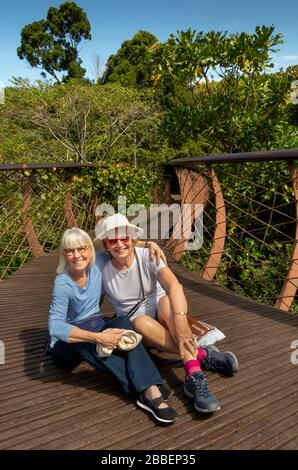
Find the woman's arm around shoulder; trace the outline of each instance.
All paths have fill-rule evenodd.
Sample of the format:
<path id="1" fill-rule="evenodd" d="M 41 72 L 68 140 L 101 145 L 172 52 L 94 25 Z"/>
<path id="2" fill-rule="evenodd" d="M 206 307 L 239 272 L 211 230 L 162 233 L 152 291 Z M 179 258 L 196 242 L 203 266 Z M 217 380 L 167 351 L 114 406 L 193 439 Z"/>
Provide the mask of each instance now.
<path id="1" fill-rule="evenodd" d="M 149 250 L 150 260 L 152 261 L 156 261 L 156 264 L 159 265 L 161 260 L 163 261 L 165 265 L 167 264 L 167 260 L 165 255 L 163 251 L 159 246 L 158 244 L 152 241 L 143 241 L 139 240 L 136 246 L 139 248 L 145 248 Z"/>

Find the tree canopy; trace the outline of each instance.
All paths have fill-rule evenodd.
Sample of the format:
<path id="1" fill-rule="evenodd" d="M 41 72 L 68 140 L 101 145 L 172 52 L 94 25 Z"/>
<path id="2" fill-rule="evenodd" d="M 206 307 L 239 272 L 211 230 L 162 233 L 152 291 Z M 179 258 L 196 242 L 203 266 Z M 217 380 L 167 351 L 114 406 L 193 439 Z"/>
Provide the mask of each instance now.
<path id="1" fill-rule="evenodd" d="M 85 12 L 73 2 L 65 2 L 58 8 L 53 7 L 49 8 L 46 19 L 36 21 L 25 26 L 21 32 L 21 45 L 17 48 L 17 53 L 20 59 L 26 59 L 32 67 L 38 67 L 45 71 L 41 74 L 45 77 L 45 72 L 52 76 L 58 82 L 60 82 L 59 73 L 65 71 L 68 73 L 62 78 L 65 80 L 72 78 L 83 78 L 86 70 L 80 66 L 82 62 L 78 55 L 78 45 L 84 39 L 91 40 L 90 28 L 91 28 Z"/>
<path id="2" fill-rule="evenodd" d="M 0 107 L 0 162 L 28 163 L 35 162 L 105 162 L 106 169 L 88 168 L 80 177 L 72 172 L 72 181 L 67 174 L 62 188 L 64 192 L 70 188 L 74 197 L 83 196 L 86 205 L 95 192 L 106 202 L 115 203 L 118 194 L 125 194 L 129 202 L 149 203 L 153 189 L 163 202 L 167 195 L 163 181 L 165 172 L 163 164 L 176 157 L 202 156 L 208 154 L 298 148 L 298 106 L 296 102 L 298 75 L 297 65 L 272 73 L 272 57 L 282 41 L 282 35 L 276 33 L 273 26 L 257 26 L 252 33 L 242 32 L 231 34 L 221 31 L 179 31 L 162 44 L 151 32 L 140 31 L 124 42 L 116 53 L 109 57 L 104 75 L 94 83 L 81 79 L 84 74 L 78 54 L 78 45 L 82 39 L 90 39 L 90 26 L 84 11 L 74 3 L 66 2 L 58 8 L 50 8 L 46 18 L 26 26 L 22 29 L 22 42 L 18 55 L 64 84 L 40 80 L 32 86 L 27 79 L 15 78 L 5 92 L 5 101 Z M 295 207 L 288 168 L 285 163 L 255 163 L 246 165 L 212 165 L 224 192 L 227 218 L 227 233 L 229 237 L 216 280 L 227 287 L 269 303 L 278 293 L 277 287 L 272 287 L 276 279 L 286 276 L 287 261 L 292 254 L 292 244 L 283 237 L 280 229 L 284 224 L 293 239 L 296 228 Z M 212 236 L 216 222 L 216 209 L 211 197 L 206 210 L 204 244 L 199 255 L 195 251 L 184 263 L 197 271 L 208 258 L 213 241 Z M 42 174 L 35 187 L 45 201 L 56 201 L 56 170 L 51 174 Z M 22 194 L 16 192 L 13 178 L 13 191 L 9 192 L 6 179 L 0 187 L 1 196 L 8 202 L 1 207 L 9 208 L 11 194 L 17 194 L 21 214 Z M 32 212 L 37 221 L 45 221 L 44 214 L 51 212 L 48 205 L 44 211 L 33 207 Z M 43 193 L 41 181 L 51 182 L 49 193 Z M 279 228 L 269 233 L 268 221 Z M 4 243 L 16 234 L 13 228 L 7 236 Z M 11 221 L 4 216 L 3 220 L 10 228 Z M 97 79 L 101 75 L 97 61 Z M 61 72 L 66 72 L 66 76 L 60 80 Z M 45 233 L 46 242 L 52 235 Z"/>
<path id="3" fill-rule="evenodd" d="M 279 136 L 283 133 L 288 137 L 283 141 L 290 143 L 289 133 L 293 130 L 288 126 L 286 113 L 293 74 L 289 72 L 267 73 L 273 66 L 271 54 L 275 52 L 278 45 L 282 43 L 282 35 L 275 33 L 274 26 L 257 26 L 252 34 L 246 32 L 230 34 L 221 31 L 197 32 L 193 30 L 181 31 L 171 36 L 167 42 L 156 47 L 152 61 L 155 65 L 154 84 L 159 87 L 165 110 L 164 130 L 173 145 L 177 148 L 185 150 L 185 156 L 190 156 L 186 148 L 190 142 L 189 151 L 195 154 L 250 151 L 262 148 L 277 148 Z"/>
<path id="4" fill-rule="evenodd" d="M 123 86 L 142 87 L 150 85 L 150 79 L 152 74 L 153 66 L 151 58 L 151 48 L 158 43 L 157 38 L 149 32 L 143 31 L 138 31 L 133 37 L 132 39 L 124 41 L 116 54 L 109 57 L 104 74 L 102 79 L 102 83 L 115 82 L 120 82 Z"/>

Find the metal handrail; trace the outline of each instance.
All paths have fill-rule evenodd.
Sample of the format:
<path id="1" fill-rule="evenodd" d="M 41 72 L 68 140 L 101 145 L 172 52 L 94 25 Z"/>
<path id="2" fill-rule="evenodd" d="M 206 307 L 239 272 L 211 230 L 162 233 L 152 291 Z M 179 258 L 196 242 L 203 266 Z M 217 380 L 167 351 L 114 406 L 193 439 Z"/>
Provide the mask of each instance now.
<path id="1" fill-rule="evenodd" d="M 225 257 L 230 258 L 229 247 L 230 243 L 237 243 L 230 234 L 229 224 L 241 229 L 241 233 L 245 233 L 250 238 L 259 242 L 262 248 L 267 245 L 265 241 L 269 227 L 287 240 L 287 251 L 290 241 L 292 245 L 292 253 L 287 273 L 285 276 L 283 286 L 279 287 L 279 294 L 276 298 L 276 306 L 285 311 L 289 310 L 293 301 L 295 300 L 293 307 L 297 310 L 297 301 L 295 297 L 298 289 L 298 230 L 297 226 L 298 214 L 298 168 L 294 161 L 298 159 L 298 149 L 283 149 L 285 150 L 249 152 L 214 155 L 208 155 L 200 157 L 174 159 L 168 163 L 168 169 L 174 170 L 180 186 L 181 204 L 203 204 L 205 216 L 207 213 L 207 207 L 211 207 L 214 211 L 213 236 L 210 232 L 212 242 L 207 261 L 205 252 L 203 252 L 204 261 L 198 266 L 201 270 L 201 278 L 208 280 L 216 279 L 216 274 L 221 262 L 225 271 Z M 285 222 L 284 220 L 278 224 L 271 224 L 272 214 L 284 215 L 275 205 L 271 207 L 262 201 L 256 201 L 252 196 L 248 198 L 259 206 L 265 207 L 270 213 L 269 223 L 257 214 L 245 210 L 241 211 L 254 221 L 259 221 L 262 227 L 267 226 L 265 236 L 259 237 L 250 230 L 246 230 L 237 220 L 231 219 L 226 210 L 226 206 L 235 209 L 239 209 L 230 198 L 226 199 L 223 189 L 229 189 L 224 182 L 217 179 L 217 173 L 222 176 L 219 164 L 242 164 L 249 168 L 249 163 L 282 162 L 286 162 L 289 171 L 288 176 L 284 175 L 287 180 L 285 186 L 291 190 L 292 197 L 287 200 L 287 205 L 292 203 L 296 210 L 296 215 L 286 214 L 287 220 L 291 216 L 292 229 L 297 233 L 290 235 L 284 230 L 280 229 L 279 224 L 284 228 Z M 169 246 L 175 259 L 179 260 L 187 251 L 187 241 L 183 233 L 179 240 L 170 240 Z M 188 254 L 189 261 L 182 257 L 182 261 L 187 266 L 195 266 L 200 261 L 195 257 L 191 258 Z M 190 220 L 183 220 L 183 224 L 187 227 L 193 223 L 193 210 L 189 216 Z M 253 253 L 248 253 L 245 246 L 237 245 L 249 254 L 250 259 L 254 258 Z M 183 215 L 181 211 L 181 216 L 177 226 L 181 228 Z M 233 188 L 233 192 L 242 197 L 241 191 Z M 203 183 L 209 187 L 203 194 Z M 219 270 L 219 276 L 223 276 L 223 272 Z M 274 196 L 279 193 L 275 189 Z M 237 177 L 238 173 L 230 176 Z M 238 263 L 233 260 L 235 267 Z M 225 280 L 230 281 L 229 275 Z M 204 230 L 208 230 L 205 225 Z"/>
<path id="2" fill-rule="evenodd" d="M 38 257 L 56 247 L 60 232 L 79 223 L 81 215 L 90 210 L 90 206 L 93 202 L 90 195 L 87 205 L 85 199 L 76 216 L 73 211 L 75 201 L 78 194 L 72 194 L 64 180 L 65 175 L 70 182 L 70 174 L 86 168 L 102 168 L 108 166 L 104 164 L 88 163 L 70 163 L 53 162 L 49 163 L 17 164 L 9 163 L 0 165 L 0 182 L 3 189 L 3 202 L 0 207 L 3 212 L 2 220 L 7 221 L 1 231 L 0 242 L 1 261 L 0 266 L 0 281 L 34 257 Z M 57 181 L 54 192 L 51 184 L 43 182 L 43 172 L 50 172 L 57 169 Z M 14 199 L 6 194 L 6 183 L 12 183 L 12 191 L 18 192 L 18 197 Z M 39 188 L 42 188 L 41 198 L 33 184 L 36 179 L 39 183 Z M 52 192 L 52 197 L 48 200 L 43 193 Z M 90 226 L 83 223 L 82 228 L 89 230 Z M 13 210 L 8 207 L 11 203 L 15 204 Z M 34 216 L 31 210 L 34 206 Z M 49 214 L 43 209 L 49 209 Z M 65 174 L 61 180 L 61 173 Z M 41 219 L 44 223 L 40 226 Z M 13 244 L 15 245 L 10 254 Z M 24 252 L 21 257 L 20 252 Z"/>
<path id="3" fill-rule="evenodd" d="M 244 152 L 225 154 L 218 154 L 195 157 L 178 158 L 170 161 L 166 165 L 175 166 L 182 166 L 189 167 L 197 163 L 204 163 L 208 164 L 217 163 L 235 163 L 265 161 L 278 161 L 287 160 L 289 161 L 298 160 L 298 149 L 282 149 L 284 150 L 264 151 Z"/>
<path id="4" fill-rule="evenodd" d="M 63 168 L 63 169 L 72 168 L 95 167 L 99 165 L 94 163 L 80 163 L 70 162 L 68 163 L 54 162 L 52 163 L 41 163 L 25 164 L 27 163 L 21 164 L 11 164 L 13 163 L 0 164 L 0 171 L 21 171 L 30 170 L 44 169 Z M 100 164 L 101 168 L 102 166 L 104 168 L 108 166 L 104 164 Z"/>

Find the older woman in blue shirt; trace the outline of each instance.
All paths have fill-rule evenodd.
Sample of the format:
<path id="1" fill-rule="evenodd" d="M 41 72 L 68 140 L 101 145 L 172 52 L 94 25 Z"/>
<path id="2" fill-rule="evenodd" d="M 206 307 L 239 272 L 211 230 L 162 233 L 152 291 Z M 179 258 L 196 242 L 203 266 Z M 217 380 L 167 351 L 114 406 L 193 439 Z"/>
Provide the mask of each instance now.
<path id="1" fill-rule="evenodd" d="M 58 366 L 69 368 L 75 367 L 82 361 L 86 361 L 97 369 L 110 372 L 117 378 L 127 393 L 137 393 L 137 405 L 153 414 L 156 420 L 166 423 L 172 423 L 177 416 L 175 410 L 167 405 L 161 392 L 163 381 L 156 367 L 142 345 L 140 344 L 130 351 L 119 354 L 112 353 L 109 357 L 99 357 L 96 348 L 97 343 L 114 350 L 121 339 L 125 329 L 134 330 L 133 325 L 127 317 L 118 317 L 105 322 L 100 311 L 99 303 L 102 286 L 102 268 L 106 261 L 105 255 L 97 257 L 97 266 L 95 262 L 95 253 L 92 241 L 87 233 L 77 228 L 67 229 L 61 240 L 60 258 L 53 290 L 49 319 L 49 331 L 51 338 L 51 354 L 54 361 Z"/>

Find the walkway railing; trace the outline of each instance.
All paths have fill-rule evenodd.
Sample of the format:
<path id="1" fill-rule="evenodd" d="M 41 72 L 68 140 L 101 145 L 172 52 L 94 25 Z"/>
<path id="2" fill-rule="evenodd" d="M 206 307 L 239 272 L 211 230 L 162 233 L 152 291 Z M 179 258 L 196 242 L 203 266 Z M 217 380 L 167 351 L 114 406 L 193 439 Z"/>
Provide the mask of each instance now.
<path id="1" fill-rule="evenodd" d="M 78 226 L 88 230 L 94 227 L 94 206 L 97 202 L 93 195 L 85 195 L 83 182 L 79 185 L 78 181 L 83 168 L 95 165 L 89 164 L 60 164 L 0 165 L 0 280 L 4 279 L 17 269 L 21 267 L 31 259 L 57 248 L 62 234 L 67 227 Z"/>
<path id="2" fill-rule="evenodd" d="M 175 258 L 191 269 L 200 273 L 203 279 L 217 281 L 222 285 L 249 297 L 285 310 L 298 311 L 298 300 L 295 296 L 298 285 L 298 179 L 295 161 L 298 157 L 298 149 L 289 150 L 222 155 L 173 160 L 170 165 L 174 167 L 179 181 L 181 200 L 181 204 L 191 204 L 193 208 L 191 220 L 180 220 L 176 228 L 181 231 L 181 224 L 188 225 L 192 224 L 194 231 L 194 204 L 203 204 L 203 243 L 201 249 L 188 251 L 188 241 L 182 236 L 178 240 L 174 233 L 168 244 Z"/>
<path id="3" fill-rule="evenodd" d="M 298 149 L 269 152 L 258 152 L 173 160 L 169 165 L 174 169 L 180 188 L 181 218 L 167 243 L 175 258 L 191 269 L 199 273 L 203 279 L 216 282 L 236 292 L 269 305 L 274 305 L 286 311 L 298 311 L 298 298 L 296 294 L 298 283 L 298 178 L 295 162 L 298 157 Z M 86 190 L 83 176 L 84 168 L 96 166 L 91 164 L 55 164 L 13 165 L 0 165 L 0 280 L 4 279 L 31 259 L 57 248 L 63 231 L 68 227 L 76 225 L 88 231 L 93 230 L 95 223 L 95 208 L 98 203 L 98 195 Z M 203 244 L 198 250 L 188 250 L 188 240 L 182 236 L 175 237 L 177 230 L 183 223 L 194 228 L 195 204 L 203 204 Z M 183 219 L 183 204 L 190 204 L 193 209 L 188 220 Z"/>

